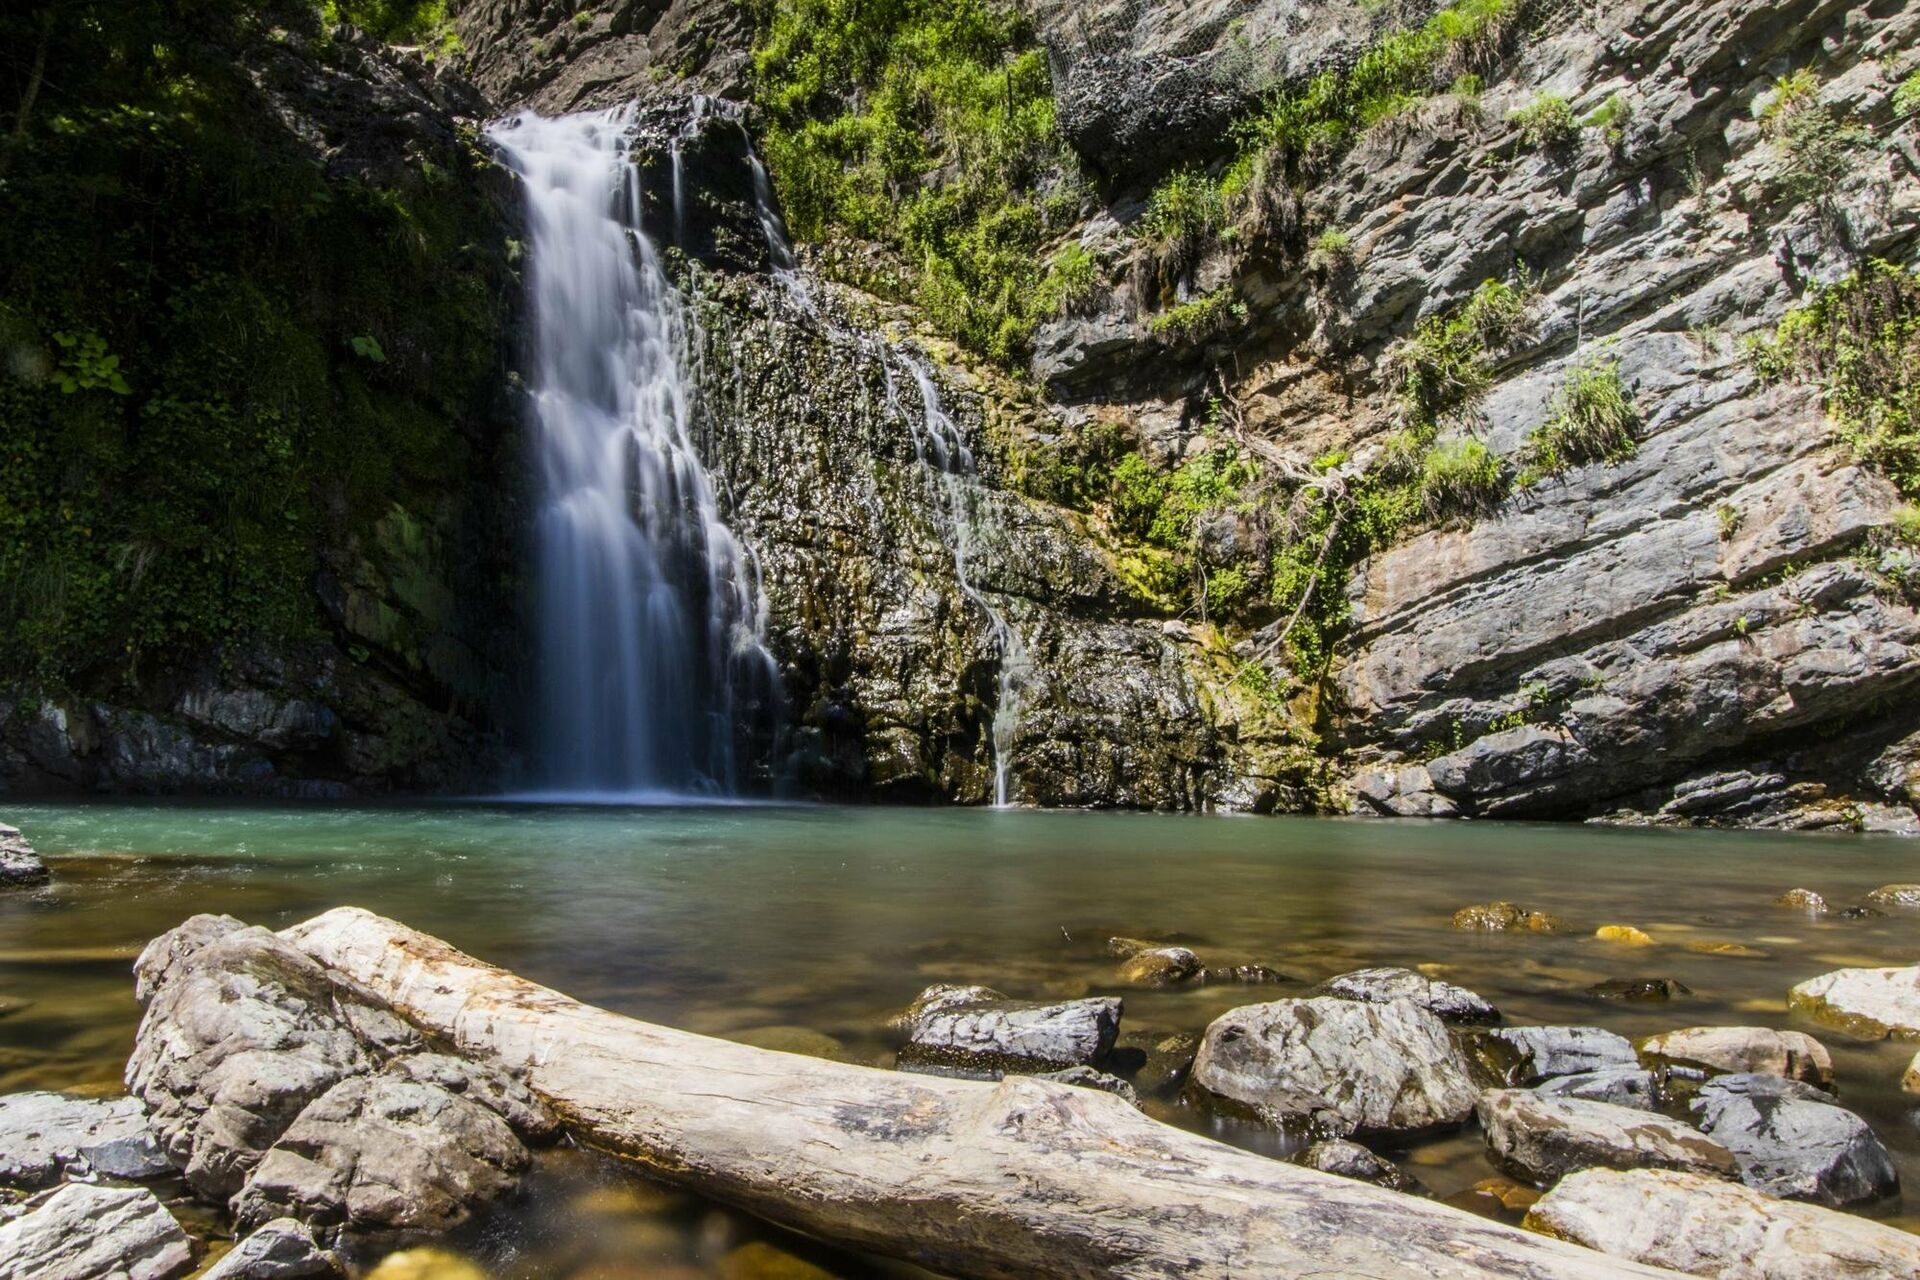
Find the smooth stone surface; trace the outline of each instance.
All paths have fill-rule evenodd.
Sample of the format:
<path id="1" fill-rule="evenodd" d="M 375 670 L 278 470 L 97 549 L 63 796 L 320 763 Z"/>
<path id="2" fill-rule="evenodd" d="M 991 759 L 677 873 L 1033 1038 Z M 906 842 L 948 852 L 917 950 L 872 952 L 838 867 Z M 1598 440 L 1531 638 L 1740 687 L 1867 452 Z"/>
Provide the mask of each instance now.
<path id="1" fill-rule="evenodd" d="M 1012 1001 L 983 987 L 929 987 L 903 1017 L 910 1039 L 900 1056 L 902 1065 L 946 1066 L 988 1071 L 1044 1071 L 1099 1063 L 1112 1048 L 1122 1012 L 1122 1001 L 1111 996 L 1047 1004 Z"/>
<path id="2" fill-rule="evenodd" d="M 1788 993 L 1789 1009 L 1860 1039 L 1920 1039 L 1920 966 L 1889 968 L 1850 968 L 1833 971 L 1794 986 Z"/>
<path id="3" fill-rule="evenodd" d="M 29 1200 L 24 1214 L 0 1225 L 0 1280 L 172 1280 L 194 1269 L 191 1240 L 151 1191 L 73 1183 Z"/>
<path id="4" fill-rule="evenodd" d="M 1501 1079 L 1512 1085 L 1529 1085 L 1558 1076 L 1584 1074 L 1610 1068 L 1639 1066 L 1632 1044 L 1620 1035 L 1599 1028 L 1582 1026 L 1501 1027 L 1487 1031 L 1475 1042 L 1484 1063 Z"/>
<path id="5" fill-rule="evenodd" d="M 1365 1182 L 1410 1194 L 1424 1193 L 1423 1185 L 1392 1162 L 1376 1154 L 1361 1144 L 1343 1139 L 1333 1139 L 1313 1143 L 1293 1157 L 1293 1162 L 1319 1171 Z"/>
<path id="6" fill-rule="evenodd" d="M 1759 1191 L 1783 1198 L 1809 1200 L 1838 1207 L 1881 1199 L 1898 1191 L 1898 1176 L 1887 1149 L 1864 1121 L 1809 1086 L 1776 1075 L 1723 1075 L 1707 1082 L 1690 1105 L 1699 1128 L 1734 1153 L 1743 1182 Z"/>
<path id="7" fill-rule="evenodd" d="M 320 1246 L 307 1226 L 292 1218 L 280 1218 L 266 1223 L 254 1231 L 197 1279 L 202 1280 L 310 1280 L 343 1275 L 343 1270 L 334 1254 Z"/>
<path id="8" fill-rule="evenodd" d="M 1202 963 L 1193 951 L 1184 947 L 1150 947 L 1138 951 L 1126 958 L 1119 967 L 1119 975 L 1122 981 L 1135 985 L 1154 986 L 1172 985 L 1193 978 L 1202 971 Z"/>
<path id="9" fill-rule="evenodd" d="M 1511 902 L 1500 901 L 1486 904 L 1477 904 L 1462 908 L 1453 915 L 1453 928 L 1472 931 L 1506 931 L 1513 930 L 1543 932 L 1555 931 L 1561 927 L 1561 920 L 1546 913 L 1527 910 Z"/>
<path id="10" fill-rule="evenodd" d="M 1535 1092 L 1545 1096 L 1568 1097 L 1649 1111 L 1656 1110 L 1657 1088 L 1652 1071 L 1637 1068 L 1619 1067 L 1548 1079 L 1535 1087 Z"/>
<path id="11" fill-rule="evenodd" d="M 0 1183 L 29 1188 L 42 1187 L 64 1176 L 86 1176 L 92 1172 L 119 1179 L 136 1180 L 158 1177 L 174 1170 L 149 1127 L 145 1107 L 138 1098 L 95 1099 L 74 1098 L 48 1091 L 0 1096 Z"/>
<path id="12" fill-rule="evenodd" d="M 1485 1136 L 1490 1160 L 1503 1171 L 1545 1187 L 1569 1173 L 1586 1168 L 1667 1168 L 1728 1177 L 1738 1176 L 1735 1158 L 1727 1148 L 1685 1123 L 1637 1109 L 1569 1097 L 1553 1097 L 1522 1089 L 1490 1090 L 1481 1096 L 1476 1108 Z"/>
<path id="13" fill-rule="evenodd" d="M 1823 1088 L 1830 1088 L 1835 1080 L 1830 1052 L 1819 1041 L 1803 1032 L 1756 1027 L 1708 1027 L 1683 1028 L 1643 1039 L 1638 1047 L 1643 1058 L 1722 1073 L 1762 1073 L 1801 1081 Z"/>
<path id="14" fill-rule="evenodd" d="M 1403 999 L 1379 1005 L 1320 996 L 1245 1006 L 1221 1015 L 1207 1029 L 1193 1068 L 1192 1080 L 1209 1094 L 1246 1108 L 1274 1127 L 1339 1137 L 1355 1134 L 1415 1132 L 1459 1124 L 1471 1113 L 1475 1097 L 1465 1061 L 1438 1017 Z"/>
<path id="15" fill-rule="evenodd" d="M 1824 1208 L 1770 1198 L 1740 1184 L 1684 1172 L 1591 1170 L 1566 1177 L 1528 1212 L 1526 1228 L 1633 1261 L 1718 1280 L 1909 1280 L 1920 1273 L 1920 1236 Z"/>
<path id="16" fill-rule="evenodd" d="M 1316 994 L 1371 1003 L 1384 1003 L 1397 999 L 1405 999 L 1450 1023 L 1478 1023 L 1499 1022 L 1501 1015 L 1492 1004 L 1470 990 L 1405 968 L 1382 967 L 1355 971 L 1337 976 L 1322 983 Z"/>
<path id="17" fill-rule="evenodd" d="M 1595 936 L 1597 940 L 1635 947 L 1646 947 L 1656 945 L 1652 937 L 1636 927 L 1628 925 L 1606 925 L 1596 929 Z"/>
<path id="18" fill-rule="evenodd" d="M 27 887 L 46 883 L 50 877 L 46 866 L 19 830 L 7 824 L 0 824 L 0 890 L 15 887 Z"/>

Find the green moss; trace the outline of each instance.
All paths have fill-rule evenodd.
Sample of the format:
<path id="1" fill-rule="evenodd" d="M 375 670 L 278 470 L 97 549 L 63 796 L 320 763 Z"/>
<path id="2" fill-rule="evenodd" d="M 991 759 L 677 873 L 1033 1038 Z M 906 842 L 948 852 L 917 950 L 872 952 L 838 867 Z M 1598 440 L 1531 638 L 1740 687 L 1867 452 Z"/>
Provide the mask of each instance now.
<path id="1" fill-rule="evenodd" d="M 1634 433 L 1639 414 L 1620 376 L 1618 360 L 1600 358 L 1576 366 L 1556 393 L 1552 416 L 1529 435 L 1521 453 L 1523 487 L 1543 477 L 1559 475 L 1574 466 L 1595 462 L 1617 463 L 1632 457 L 1638 448 Z"/>
<path id="2" fill-rule="evenodd" d="M 1627 130 L 1633 118 L 1633 109 L 1631 101 L 1624 93 L 1617 92 L 1611 95 L 1582 121 L 1583 127 L 1597 129 L 1609 146 L 1617 150 L 1624 144 Z"/>

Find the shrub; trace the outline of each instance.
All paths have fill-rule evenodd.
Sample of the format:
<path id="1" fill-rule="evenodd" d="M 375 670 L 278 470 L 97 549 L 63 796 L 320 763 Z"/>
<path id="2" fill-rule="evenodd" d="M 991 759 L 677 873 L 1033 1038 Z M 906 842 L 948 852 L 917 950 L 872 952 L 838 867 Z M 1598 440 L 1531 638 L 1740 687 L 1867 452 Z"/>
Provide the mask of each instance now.
<path id="1" fill-rule="evenodd" d="M 1081 311 L 1088 307 L 1100 293 L 1099 264 L 1093 253 L 1076 241 L 1062 249 L 1052 258 L 1047 276 L 1042 285 L 1042 294 L 1038 310 L 1042 314 Z"/>
<path id="2" fill-rule="evenodd" d="M 1169 309 L 1152 317 L 1148 324 L 1148 331 L 1156 339 L 1169 345 L 1198 343 L 1226 332 L 1247 319 L 1248 310 L 1229 286 Z"/>
<path id="3" fill-rule="evenodd" d="M 1622 93 L 1616 92 L 1584 119 L 1582 123 L 1584 127 L 1598 130 L 1608 145 L 1617 150 L 1623 145 L 1633 116 L 1632 102 Z"/>
<path id="4" fill-rule="evenodd" d="M 1440 520 L 1483 512 L 1497 505 L 1506 494 L 1505 468 L 1500 458 L 1477 440 L 1463 438 L 1430 447 L 1422 461 L 1418 487 L 1422 509 L 1431 519 Z"/>
<path id="5" fill-rule="evenodd" d="M 1631 458 L 1637 449 L 1634 432 L 1638 413 L 1620 376 L 1618 360 L 1601 359 L 1576 366 L 1556 394 L 1552 417 L 1530 434 L 1522 451 L 1523 484 L 1546 475 L 1560 475 L 1571 467 L 1597 461 L 1612 463 Z"/>
<path id="6" fill-rule="evenodd" d="M 1527 146 L 1544 149 L 1564 145 L 1577 136 L 1578 126 L 1568 101 L 1558 94 L 1543 93 L 1525 106 L 1515 109 L 1509 113 L 1509 121 L 1518 127 L 1522 142 Z"/>
<path id="7" fill-rule="evenodd" d="M 1351 268 L 1355 259 L 1351 236 L 1343 230 L 1330 228 L 1321 232 L 1311 243 L 1307 259 L 1308 269 L 1322 276 L 1333 276 Z"/>
<path id="8" fill-rule="evenodd" d="M 1756 115 L 1762 131 L 1779 150 L 1785 163 L 1777 184 L 1783 195 L 1793 200 L 1825 202 L 1855 167 L 1857 150 L 1871 143 L 1871 134 L 1845 121 L 1818 99 L 1820 81 L 1810 69 L 1803 68 L 1779 79 Z"/>
<path id="9" fill-rule="evenodd" d="M 1475 402 L 1491 383 L 1495 357 L 1532 337 L 1537 296 L 1530 281 L 1515 285 L 1488 278 L 1453 314 L 1423 318 L 1412 335 L 1389 352 L 1384 368 L 1400 395 L 1404 416 L 1416 431 L 1429 434 L 1445 415 Z"/>
<path id="10" fill-rule="evenodd" d="M 1180 170 L 1169 176 L 1152 193 L 1147 208 L 1136 226 L 1136 234 L 1147 243 L 1163 285 L 1186 275 L 1212 245 L 1225 222 L 1225 204 L 1220 185 L 1198 170 Z"/>

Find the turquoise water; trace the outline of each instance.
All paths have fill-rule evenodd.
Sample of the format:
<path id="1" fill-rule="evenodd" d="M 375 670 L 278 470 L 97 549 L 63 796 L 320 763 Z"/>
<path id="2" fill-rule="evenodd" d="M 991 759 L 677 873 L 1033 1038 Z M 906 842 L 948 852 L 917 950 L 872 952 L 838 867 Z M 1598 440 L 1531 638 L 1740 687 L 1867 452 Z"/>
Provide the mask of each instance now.
<path id="1" fill-rule="evenodd" d="M 11 806 L 0 817 L 21 827 L 54 868 L 52 888 L 0 897 L 0 1010 L 0 1089 L 113 1087 L 138 1018 L 126 967 L 144 941 L 199 910 L 278 927 L 346 903 L 391 915 L 486 959 L 609 1009 L 701 1032 L 769 1043 L 830 1036 L 842 1057 L 890 1066 L 886 1019 L 932 981 L 981 982 L 1020 997 L 1122 994 L 1125 1031 L 1197 1031 L 1232 1005 L 1296 994 L 1336 973 L 1371 964 L 1437 965 L 1521 1022 L 1583 1021 L 1634 1036 L 1705 1023 L 1789 1026 L 1783 997 L 1791 984 L 1838 966 L 1920 961 L 1920 915 L 1812 920 L 1770 905 L 1784 889 L 1805 885 L 1843 907 L 1881 883 L 1920 879 L 1920 845 L 1890 839 L 1496 824 L 1440 824 L 997 811 L 750 807 L 622 809 L 479 805 L 372 808 Z M 1908 1186 L 1920 1188 L 1920 1134 L 1896 1082 L 1914 1046 L 1859 1043 L 1810 1027 L 1834 1049 L 1842 1094 L 1893 1148 Z M 1274 987 L 1144 991 L 1119 986 L 1104 943 L 1112 933 L 1178 935 L 1210 964 L 1265 963 L 1297 980 Z M 1492 1174 L 1471 1131 L 1395 1154 L 1437 1194 L 1451 1195 Z M 1564 934 L 1468 935 L 1449 927 L 1458 906 L 1500 897 L 1565 918 Z M 712 1210 L 694 1203 L 656 1233 L 680 1266 L 716 1266 Z M 1584 989 L 1607 978 L 1676 977 L 1696 994 L 1664 1005 L 1597 1002 Z M 500 1274 L 573 1274 L 524 1261 L 510 1231 L 480 1250 Z M 1637 925 L 1660 945 L 1630 950 L 1591 937 L 1610 922 Z M 1759 956 L 1713 955 L 1688 946 L 1738 942 Z M 1199 1114 L 1165 1103 L 1161 1118 L 1205 1129 Z M 853 1274 L 866 1264 L 828 1253 L 827 1268 Z M 1898 1202 L 1875 1212 L 1920 1227 Z M 752 1228 L 726 1216 L 728 1247 Z M 1264 1147 L 1260 1134 L 1222 1132 L 1228 1140 Z"/>

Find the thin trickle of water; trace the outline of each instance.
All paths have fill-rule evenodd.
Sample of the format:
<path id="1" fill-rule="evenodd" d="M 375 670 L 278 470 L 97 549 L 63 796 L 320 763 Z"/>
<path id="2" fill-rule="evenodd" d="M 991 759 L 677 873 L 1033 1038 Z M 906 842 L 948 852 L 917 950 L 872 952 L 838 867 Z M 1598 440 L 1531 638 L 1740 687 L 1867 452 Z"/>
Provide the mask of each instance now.
<path id="1" fill-rule="evenodd" d="M 540 501 L 536 532 L 539 699 L 537 782 L 546 791 L 585 795 L 730 792 L 739 782 L 736 739 L 752 712 L 741 701 L 772 689 L 773 665 L 759 638 L 763 609 L 753 564 L 721 517 L 713 487 L 689 436 L 694 388 L 685 371 L 689 340 L 686 312 L 640 222 L 644 192 L 628 151 L 633 107 L 549 119 L 525 112 L 488 130 L 523 181 L 531 234 L 529 297 L 534 341 L 531 394 Z"/>
<path id="2" fill-rule="evenodd" d="M 924 363 L 903 351 L 901 357 L 915 382 L 922 403 L 919 419 L 899 406 L 891 366 L 883 360 L 890 404 L 910 428 L 918 461 L 933 473 L 946 498 L 948 541 L 953 555 L 956 579 L 962 592 L 988 619 L 990 636 L 1000 658 L 996 705 L 991 728 L 995 806 L 1006 807 L 1012 800 L 1011 757 L 1024 693 L 1033 671 L 1030 656 L 1019 634 L 1006 617 L 971 581 L 970 565 L 977 548 L 979 521 L 976 508 L 984 496 L 972 452 L 945 408 L 937 383 Z"/>

